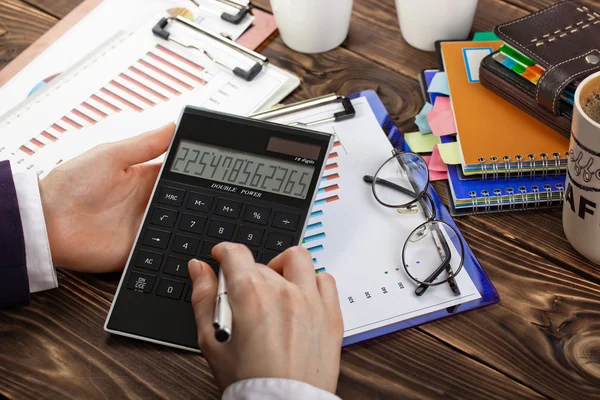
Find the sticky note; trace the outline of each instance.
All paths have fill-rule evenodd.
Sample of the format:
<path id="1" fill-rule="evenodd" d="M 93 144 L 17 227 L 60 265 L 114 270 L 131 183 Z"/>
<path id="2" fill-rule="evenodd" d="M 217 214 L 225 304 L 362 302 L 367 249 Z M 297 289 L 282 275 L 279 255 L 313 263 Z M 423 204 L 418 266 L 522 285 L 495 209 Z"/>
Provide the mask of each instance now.
<path id="1" fill-rule="evenodd" d="M 432 111 L 428 112 L 428 121 L 432 131 L 433 135 L 438 136 L 443 136 L 452 134 L 456 134 L 457 131 L 454 119 L 454 115 L 451 110 L 447 110 L 442 112 L 438 112 Z"/>
<path id="2" fill-rule="evenodd" d="M 475 32 L 473 37 L 473 41 L 475 42 L 480 41 L 497 41 L 502 40 L 496 35 L 491 31 L 489 32 Z"/>
<path id="3" fill-rule="evenodd" d="M 458 142 L 451 142 L 449 143 L 443 143 L 438 145 L 437 147 L 440 154 L 441 158 L 446 165 L 454 165 L 461 164 L 461 160 Z"/>
<path id="4" fill-rule="evenodd" d="M 444 180 L 448 179 L 448 175 L 447 172 L 434 171 L 430 169 L 429 170 L 429 177 L 430 181 L 435 181 Z M 429 166 L 431 158 L 431 156 L 422 156 L 428 166 Z"/>
<path id="5" fill-rule="evenodd" d="M 443 172 L 447 172 L 448 170 L 447 166 L 443 161 L 439 150 L 438 145 L 436 145 L 433 150 L 430 161 L 429 166 L 429 170 L 432 171 Z"/>
<path id="6" fill-rule="evenodd" d="M 451 109 L 450 97 L 440 96 L 438 97 L 437 97 L 434 103 L 432 110 L 436 112 L 439 112 Z"/>
<path id="7" fill-rule="evenodd" d="M 449 95 L 449 91 L 448 80 L 445 72 L 437 72 L 433 78 L 428 88 L 428 93 L 440 93 L 445 95 Z"/>
<path id="8" fill-rule="evenodd" d="M 414 132 L 410 133 L 406 133 L 404 136 L 405 141 L 413 152 L 418 153 L 428 153 L 433 151 L 435 145 L 441 143 L 440 138 L 431 134 L 422 134 L 419 132 Z"/>
<path id="9" fill-rule="evenodd" d="M 432 132 L 427 119 L 427 112 L 433 109 L 433 105 L 427 102 L 416 116 L 415 119 L 415 123 L 419 129 L 420 134 L 426 134 Z"/>

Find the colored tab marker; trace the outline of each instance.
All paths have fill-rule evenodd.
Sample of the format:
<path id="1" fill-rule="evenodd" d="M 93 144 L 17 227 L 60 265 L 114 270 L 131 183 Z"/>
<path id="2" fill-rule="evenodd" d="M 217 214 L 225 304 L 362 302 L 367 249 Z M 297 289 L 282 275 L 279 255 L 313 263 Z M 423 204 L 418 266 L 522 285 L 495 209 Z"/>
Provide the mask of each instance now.
<path id="1" fill-rule="evenodd" d="M 324 214 L 322 210 L 318 210 L 316 211 L 315 211 L 310 214 L 310 218 L 321 216 Z"/>
<path id="2" fill-rule="evenodd" d="M 337 195 L 335 195 L 333 196 L 321 199 L 315 201 L 314 205 L 321 205 L 327 203 L 328 203 L 339 200 L 339 196 Z"/>
<path id="3" fill-rule="evenodd" d="M 330 180 L 337 179 L 340 177 L 339 174 L 335 173 L 327 175 L 326 175 L 321 178 L 321 180 L 322 182 Z"/>
<path id="4" fill-rule="evenodd" d="M 319 268 L 315 270 L 316 275 L 317 274 L 326 272 L 326 270 L 323 266 L 322 268 Z"/>

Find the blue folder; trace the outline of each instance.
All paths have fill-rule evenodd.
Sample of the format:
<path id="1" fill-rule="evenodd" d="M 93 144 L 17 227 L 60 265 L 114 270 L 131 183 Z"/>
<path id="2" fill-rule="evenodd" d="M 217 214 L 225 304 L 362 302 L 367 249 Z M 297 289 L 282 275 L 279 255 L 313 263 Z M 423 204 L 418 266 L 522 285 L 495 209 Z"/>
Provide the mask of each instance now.
<path id="1" fill-rule="evenodd" d="M 438 196 L 434 189 L 430 185 L 429 190 L 437 210 L 437 217 L 454 228 L 463 244 L 464 248 L 464 269 L 469 275 L 477 289 L 481 295 L 480 299 L 471 301 L 404 321 L 345 338 L 343 342 L 344 346 L 397 331 L 412 327 L 469 310 L 499 302 L 499 295 L 459 230 L 447 209 Z M 384 132 L 394 147 L 404 150 L 404 141 L 401 134 L 375 91 L 369 90 L 347 96 L 351 99 L 362 97 L 366 98 Z"/>

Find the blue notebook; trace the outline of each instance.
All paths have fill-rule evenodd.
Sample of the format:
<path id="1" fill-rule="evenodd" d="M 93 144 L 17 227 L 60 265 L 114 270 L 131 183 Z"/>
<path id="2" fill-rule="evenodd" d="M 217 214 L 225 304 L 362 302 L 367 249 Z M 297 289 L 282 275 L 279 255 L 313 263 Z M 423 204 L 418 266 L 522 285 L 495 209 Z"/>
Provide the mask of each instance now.
<path id="1" fill-rule="evenodd" d="M 468 273 L 481 297 L 477 299 L 427 314 L 351 336 L 346 337 L 343 342 L 344 346 L 400 330 L 412 327 L 469 310 L 499 302 L 499 295 L 481 266 L 453 220 L 451 215 L 438 196 L 434 189 L 430 186 L 429 191 L 438 210 L 438 218 L 452 226 L 459 234 L 459 238 L 464 246 L 464 268 Z M 401 134 L 393 122 L 376 92 L 370 90 L 353 94 L 347 97 L 354 99 L 361 97 L 366 98 L 384 132 L 395 148 L 404 148 L 404 141 Z M 366 134 L 379 134 L 375 132 Z"/>

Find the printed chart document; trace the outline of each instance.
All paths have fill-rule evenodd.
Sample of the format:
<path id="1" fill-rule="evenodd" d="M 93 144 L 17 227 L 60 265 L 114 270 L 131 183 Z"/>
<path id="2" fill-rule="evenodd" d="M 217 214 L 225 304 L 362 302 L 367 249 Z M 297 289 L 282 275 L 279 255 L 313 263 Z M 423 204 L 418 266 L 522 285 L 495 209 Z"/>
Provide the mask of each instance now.
<path id="1" fill-rule="evenodd" d="M 406 274 L 401 264 L 403 244 L 412 231 L 426 219 L 423 211 L 413 215 L 400 214 L 394 209 L 381 206 L 373 196 L 370 185 L 364 182 L 363 175 L 374 175 L 380 165 L 391 156 L 392 147 L 382 130 L 365 97 L 352 100 L 357 113 L 354 118 L 342 122 L 321 124 L 310 128 L 337 135 L 312 211 L 302 245 L 311 252 L 317 271 L 326 271 L 335 277 L 341 302 L 346 337 L 351 336 L 476 299 L 482 298 L 467 271 L 463 268 L 456 278 L 461 291 L 461 296 L 455 296 L 448 285 L 432 286 L 422 297 L 414 295 L 416 285 Z M 329 117 L 340 105 L 327 106 L 280 118 L 273 121 L 283 123 L 313 121 Z M 450 241 L 453 269 L 459 255 Z M 433 262 L 439 264 L 439 258 L 433 251 L 430 259 L 421 259 L 421 263 Z"/>
<path id="2" fill-rule="evenodd" d="M 123 139 L 177 120 L 183 107 L 190 105 L 243 115 L 277 104 L 299 84 L 298 78 L 268 63 L 250 83 L 234 75 L 231 71 L 214 63 L 202 53 L 155 37 L 151 32 L 152 27 L 160 18 L 160 14 L 133 31 L 121 31 L 21 104 L 0 117 L 0 159 L 10 159 L 15 170 L 34 170 L 43 177 L 58 164 L 81 153 L 98 144 Z M 213 40 L 201 36 L 180 24 L 173 24 L 171 32 L 178 40 L 207 49 L 213 57 L 226 63 L 248 69 L 254 61 Z"/>

